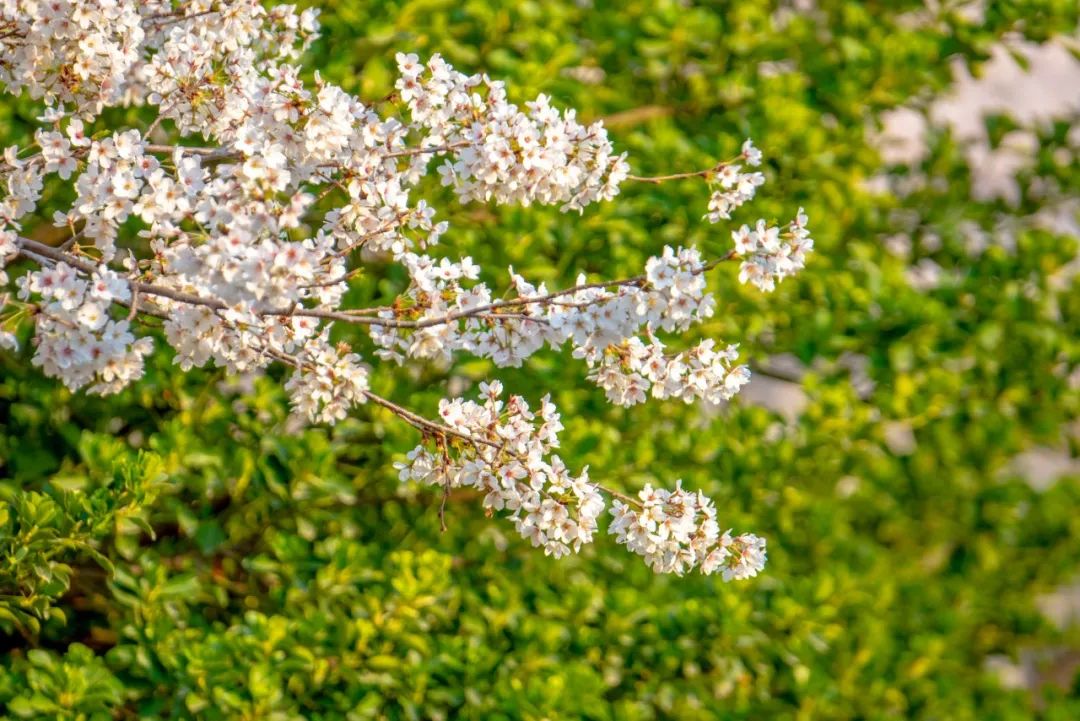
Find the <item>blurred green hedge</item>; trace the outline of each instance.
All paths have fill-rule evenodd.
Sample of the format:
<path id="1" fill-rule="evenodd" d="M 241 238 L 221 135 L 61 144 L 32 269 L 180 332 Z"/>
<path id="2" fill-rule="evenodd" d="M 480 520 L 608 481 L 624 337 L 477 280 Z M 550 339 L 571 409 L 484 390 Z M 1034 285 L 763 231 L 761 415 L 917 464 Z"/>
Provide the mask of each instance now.
<path id="1" fill-rule="evenodd" d="M 1008 31 L 1039 40 L 1077 28 L 1077 5 L 1069 0 L 989 1 L 981 23 L 947 8 L 921 23 L 922 2 L 792 2 L 325 0 L 324 33 L 307 64 L 366 99 L 382 98 L 392 85 L 394 52 L 441 53 L 461 68 L 507 79 L 518 101 L 544 91 L 588 119 L 605 118 L 640 174 L 697 169 L 728 155 L 749 135 L 766 152 L 768 184 L 736 220 L 787 219 L 805 205 L 818 246 L 804 273 L 768 297 L 736 284 L 733 269 L 714 271 L 720 313 L 703 332 L 740 344 L 755 366 L 785 351 L 814 366 L 803 380 L 809 403 L 795 422 L 741 401 L 712 417 L 678 403 L 614 409 L 583 381 L 581 365 L 548 355 L 510 372 L 466 359 L 450 370 L 377 368 L 375 390 L 428 413 L 447 392 L 495 375 L 516 391 L 550 387 L 566 423 L 564 458 L 617 486 L 683 482 L 714 495 L 725 524 L 767 536 L 771 561 L 763 577 L 744 583 L 658 577 L 605 538 L 576 558 L 545 559 L 465 494 L 450 498 L 447 533 L 439 533 L 437 494 L 400 487 L 389 464 L 418 441 L 414 433 L 375 408 L 332 428 L 295 428 L 277 376 L 233 380 L 212 369 L 181 374 L 162 350 L 138 385 L 108 400 L 70 393 L 31 369 L 28 351 L 0 359 L 0 718 L 123 719 L 950 719 L 1074 719 L 1080 717 L 1080 683 L 1074 675 L 1027 690 L 1007 690 L 985 666 L 987 656 L 1080 648 L 1078 630 L 1053 626 L 1038 610 L 1037 596 L 1072 579 L 1080 566 L 1080 483 L 1068 476 L 1040 493 L 1010 470 L 1013 457 L 1034 445 L 1069 444 L 1080 396 L 1067 378 L 1080 360 L 1080 289 L 1053 281 L 1078 254 L 1077 239 L 1022 229 L 1014 253 L 995 246 L 973 258 L 962 249 L 961 220 L 991 228 L 1003 214 L 1030 214 L 1042 201 L 1025 195 L 1019 208 L 971 201 L 969 172 L 949 135 L 935 132 L 924 171 L 947 181 L 903 198 L 873 195 L 864 183 L 884 169 L 867 136 L 880 112 L 938 93 L 950 80 L 947 59 L 960 53 L 976 66 Z M 696 243 L 714 255 L 729 247 L 725 230 L 701 222 L 708 191 L 691 183 L 627 188 L 618 200 L 577 217 L 544 210 L 441 206 L 452 227 L 443 252 L 472 256 L 497 283 L 507 264 L 558 286 L 579 272 L 632 273 L 665 243 Z M 953 280 L 929 292 L 914 291 L 882 240 L 911 214 L 943 243 L 925 255 L 951 271 Z M 26 142 L 33 106 L 6 100 L 0 106 L 2 143 Z M 357 280 L 356 302 L 391 296 L 402 281 L 393 271 Z M 1032 171 L 1052 175 L 1066 196 L 1080 191 L 1080 172 L 1043 160 Z M 859 395 L 842 355 L 864 355 L 873 389 Z M 889 451 L 895 424 L 913 430 L 911 452 Z M 1068 126 L 1044 129 L 1047 149 L 1061 143 Z"/>

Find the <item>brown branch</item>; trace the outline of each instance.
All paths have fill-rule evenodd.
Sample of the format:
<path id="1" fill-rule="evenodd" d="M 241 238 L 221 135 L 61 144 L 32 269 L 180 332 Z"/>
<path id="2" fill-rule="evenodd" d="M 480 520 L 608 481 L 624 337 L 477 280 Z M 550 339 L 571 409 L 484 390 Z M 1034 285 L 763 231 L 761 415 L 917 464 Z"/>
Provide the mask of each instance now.
<path id="1" fill-rule="evenodd" d="M 207 159 L 223 159 L 235 157 L 242 157 L 240 151 L 225 147 L 218 147 L 214 148 L 201 146 L 195 146 L 152 144 L 146 144 L 144 149 L 148 152 L 163 154 L 171 154 L 178 150 L 193 155 L 197 155 Z"/>
<path id="2" fill-rule="evenodd" d="M 195 19 L 212 14 L 222 13 L 222 10 L 209 9 L 189 14 L 181 14 L 178 12 L 149 16 L 144 19 L 152 23 L 156 24 L 158 28 L 168 25 Z"/>
<path id="3" fill-rule="evenodd" d="M 30 256 L 34 254 L 48 258 L 56 262 L 63 262 L 89 275 L 99 270 L 95 266 L 50 246 L 19 236 L 16 241 L 16 245 L 20 247 L 20 253 Z M 137 281 L 128 281 L 133 291 L 137 291 L 149 295 L 165 297 L 175 301 L 195 305 L 202 305 L 217 310 L 223 310 L 229 307 L 223 302 L 216 299 L 209 299 L 175 290 Z M 277 315 L 281 312 L 272 312 L 265 315 Z"/>
<path id="4" fill-rule="evenodd" d="M 314 308 L 266 309 L 252 311 L 257 315 L 264 317 L 284 317 L 300 316 L 365 325 L 393 328 L 420 329 L 437 326 L 471 317 L 483 317 L 488 320 L 509 318 L 542 322 L 540 318 L 507 314 L 494 315 L 488 312 L 537 304 L 546 304 L 556 299 L 585 290 L 643 284 L 647 280 L 643 274 L 632 278 L 614 281 L 600 281 L 580 285 L 543 295 L 499 301 L 464 310 L 455 311 L 441 316 L 413 321 L 355 315 L 354 312 Z M 147 295 L 163 297 L 181 303 L 204 306 L 217 311 L 229 309 L 227 304 L 215 298 L 206 298 L 181 291 L 138 281 L 129 281 L 133 291 Z M 58 262 L 63 262 L 89 275 L 98 270 L 95 266 L 52 247 L 18 236 L 17 243 L 23 253 L 33 253 Z M 702 266 L 696 273 L 706 272 L 720 263 L 736 257 L 733 249 L 720 258 Z"/>
<path id="5" fill-rule="evenodd" d="M 162 154 L 171 154 L 177 150 L 194 155 L 198 155 L 208 160 L 235 159 L 245 157 L 241 151 L 226 147 L 215 147 L 157 144 L 146 144 L 144 149 L 148 152 Z M 383 153 L 382 158 L 389 159 L 446 152 L 466 147 L 470 144 L 465 141 L 453 144 L 427 148 L 411 148 Z M 331 163 L 317 166 L 321 168 L 334 167 L 342 167 L 338 164 Z"/>

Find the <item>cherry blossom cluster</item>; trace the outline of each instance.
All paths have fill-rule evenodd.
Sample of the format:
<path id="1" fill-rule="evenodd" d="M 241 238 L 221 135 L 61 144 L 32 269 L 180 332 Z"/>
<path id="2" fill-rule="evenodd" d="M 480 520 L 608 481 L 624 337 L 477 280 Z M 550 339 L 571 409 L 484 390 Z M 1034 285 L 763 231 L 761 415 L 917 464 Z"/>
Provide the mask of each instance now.
<path id="1" fill-rule="evenodd" d="M 514 297 L 494 303 L 492 290 L 483 282 L 463 283 L 477 280 L 480 269 L 468 257 L 457 263 L 409 253 L 400 257 L 413 282 L 404 296 L 409 308 L 410 326 L 382 326 L 377 323 L 370 328 L 381 358 L 402 363 L 409 358 L 449 358 L 460 350 L 491 359 L 499 366 L 518 366 L 546 344 L 555 349 L 570 342 L 574 357 L 584 359 L 590 367 L 608 364 L 610 358 L 633 341 L 641 330 L 680 331 L 713 315 L 715 304 L 712 294 L 707 292 L 704 276 L 706 266 L 696 248 L 666 248 L 661 256 L 648 259 L 644 274 L 628 282 L 590 284 L 580 275 L 576 286 L 564 292 L 549 292 L 545 285 L 534 286 L 510 269 Z M 393 310 L 383 310 L 379 318 L 397 318 Z M 682 375 L 673 368 L 668 378 L 673 382 Z M 668 395 L 676 395 L 673 384 Z"/>
<path id="2" fill-rule="evenodd" d="M 0 230 L 0 288 L 7 286 L 9 279 L 5 269 L 7 262 L 15 257 L 19 249 L 15 242 L 17 237 L 13 232 Z M 3 325 L 0 325 L 0 349 L 18 350 L 18 342 L 13 332 L 4 329 Z M 8 301 L 8 293 L 0 293 L 0 314 L 4 313 Z"/>
<path id="3" fill-rule="evenodd" d="M 758 220 L 754 230 L 745 225 L 732 232 L 736 255 L 742 259 L 739 278 L 742 283 L 751 283 L 764 292 L 773 292 L 777 283 L 801 270 L 805 265 L 806 253 L 813 250 L 813 242 L 807 229 L 807 217 L 801 208 L 785 232 L 776 226 L 770 227 L 762 220 Z"/>
<path id="4" fill-rule="evenodd" d="M 498 381 L 480 384 L 480 402 L 458 399 L 441 401 L 439 413 L 445 432 L 409 452 L 405 460 L 394 464 L 402 481 L 428 483 L 445 490 L 468 488 L 483 494 L 483 505 L 488 512 L 503 511 L 522 537 L 556 558 L 577 551 L 593 540 L 605 505 L 604 494 L 615 496 L 609 533 L 642 557 L 655 572 L 681 575 L 697 567 L 706 575 L 720 571 L 725 582 L 753 577 L 765 564 L 765 541 L 749 534 L 732 537 L 729 532 L 720 535 L 714 504 L 704 494 L 684 492 L 679 481 L 674 492 L 645 487 L 636 500 L 591 482 L 587 468 L 573 477 L 555 451 L 559 447 L 560 415 L 546 395 L 535 413 L 521 396 L 511 395 L 504 402 L 502 385 Z M 427 426 L 428 433 L 439 427 Z"/>
<path id="5" fill-rule="evenodd" d="M 637 338 L 633 338 L 620 345 L 610 347 L 597 367 L 590 372 L 589 378 L 604 390 L 609 401 L 617 405 L 628 406 L 645 402 L 647 393 L 658 399 L 678 398 L 689 404 L 698 398 L 712 404 L 729 400 L 751 379 L 748 366 L 734 364 L 738 357 L 737 346 L 730 345 L 718 350 L 713 339 L 703 340 L 690 350 L 674 354 L 665 354 L 665 347 L 655 339 L 647 345 Z"/>
<path id="6" fill-rule="evenodd" d="M 731 212 L 753 199 L 757 188 L 765 183 L 765 174 L 756 171 L 742 172 L 742 166 L 737 163 L 724 163 L 717 167 L 711 178 L 711 182 L 718 186 L 710 196 L 707 214 L 703 217 L 712 223 L 731 219 Z M 740 156 L 749 166 L 756 167 L 761 165 L 761 152 L 753 144 L 751 140 L 746 140 Z"/>
<path id="7" fill-rule="evenodd" d="M 601 122 L 580 125 L 573 110 L 558 112 L 545 94 L 526 104 L 527 112 L 507 102 L 505 85 L 484 75 L 465 75 L 456 71 L 436 55 L 424 66 L 415 54 L 397 54 L 400 77 L 396 84 L 398 94 L 407 104 L 413 120 L 429 131 L 423 142 L 427 146 L 464 147 L 455 159 L 448 159 L 437 168 L 443 184 L 452 187 L 461 199 L 517 203 L 561 204 L 563 210 L 583 210 L 589 203 L 614 198 L 629 171 L 625 154 L 616 155 Z"/>
<path id="8" fill-rule="evenodd" d="M 9 147 L 4 152 L 3 161 L 0 165 L 0 177 L 4 182 L 0 189 L 0 218 L 7 220 L 15 220 L 33 211 L 44 187 L 45 163 L 23 162 L 17 157 L 18 147 Z M 40 155 L 37 159 L 44 159 Z"/>
<path id="9" fill-rule="evenodd" d="M 352 406 L 365 402 L 368 389 L 368 371 L 358 354 L 350 352 L 347 345 L 331 346 L 325 330 L 316 342 L 309 342 L 297 356 L 299 362 L 296 370 L 285 385 L 296 410 L 313 421 L 331 423 L 344 419 Z"/>
<path id="10" fill-rule="evenodd" d="M 113 302 L 126 302 L 130 297 L 130 290 L 126 282 L 109 269 L 103 268 L 88 278 L 81 278 L 74 268 L 60 261 L 52 267 L 30 272 L 17 278 L 19 297 L 25 300 L 33 294 L 40 298 L 37 316 L 36 350 L 33 360 L 47 375 L 58 377 L 72 390 L 91 383 L 90 392 L 109 393 L 121 389 L 143 374 L 143 359 L 152 349 L 151 339 L 134 337 L 127 319 L 112 320 L 106 311 Z"/>
<path id="11" fill-rule="evenodd" d="M 638 493 L 639 503 L 632 505 L 616 499 L 610 511 L 613 518 L 608 531 L 632 552 L 640 554 L 654 571 L 681 575 L 698 567 L 704 575 L 720 571 L 725 581 L 746 579 L 757 575 L 764 567 L 766 559 L 765 540 L 748 533 L 732 537 L 729 530 L 721 535 L 716 518 L 716 510 L 712 501 L 700 492 L 689 492 L 681 489 L 681 482 L 677 482 L 675 490 L 655 489 L 648 484 Z"/>
<path id="12" fill-rule="evenodd" d="M 375 403 L 417 427 L 426 439 L 402 467 L 402 477 L 483 492 L 487 509 L 507 512 L 521 534 L 558 557 L 592 540 L 607 496 L 622 496 L 589 480 L 587 470 L 573 477 L 555 453 L 560 417 L 546 397 L 535 412 L 518 395 L 504 399 L 497 381 L 486 386 L 480 402 L 444 400 L 436 423 L 371 392 L 372 362 L 448 363 L 465 353 L 514 368 L 545 348 L 568 350 L 614 404 L 629 406 L 653 398 L 716 403 L 730 399 L 750 377 L 734 346 L 707 339 L 684 351 L 660 335 L 683 333 L 716 312 L 706 275 L 723 260 L 742 259 L 740 279 L 766 290 L 801 268 L 812 245 L 802 211 L 784 233 L 763 223 L 736 231 L 732 252 L 709 262 L 695 247 L 665 247 L 634 277 L 591 281 L 582 274 L 572 286 L 553 291 L 512 269 L 500 288 L 470 259 L 433 255 L 449 228 L 427 199 L 441 182 L 462 202 L 553 205 L 568 213 L 615 197 L 625 183 L 704 177 L 716 187 L 707 218 L 715 223 L 752 198 L 763 182 L 760 152 L 747 140 L 736 158 L 697 172 L 655 177 L 633 176 L 600 122 L 584 123 L 543 95 L 520 106 L 509 102 L 504 84 L 481 74 L 463 75 L 437 55 L 425 60 L 401 52 L 393 95 L 367 103 L 297 65 L 318 31 L 316 12 L 251 0 L 0 0 L 0 90 L 40 102 L 39 126 L 28 146 L 6 148 L 0 161 L 0 348 L 15 350 L 18 325 L 33 325 L 32 363 L 70 388 L 113 394 L 140 377 L 155 341 L 168 346 L 182 370 L 212 364 L 239 375 L 282 363 L 293 370 L 284 385 L 297 415 L 317 424 L 339 422 L 360 404 Z M 623 523 L 622 537 L 660 570 L 682 571 L 687 561 L 651 560 L 672 537 L 688 547 L 707 537 L 715 561 L 695 560 L 704 569 L 732 568 L 731 578 L 744 577 L 760 558 L 751 537 L 716 536 L 703 499 L 691 534 L 659 537 L 646 518 L 634 522 L 657 538 L 643 542 Z M 352 277 L 380 272 L 390 262 L 406 269 L 407 284 L 376 308 L 349 308 L 346 301 Z M 338 341 L 333 327 L 347 323 L 369 331 L 354 347 Z M 115 126 L 103 111 L 122 105 L 138 124 Z M 62 208 L 46 219 L 35 213 L 45 194 Z"/>
<path id="13" fill-rule="evenodd" d="M 481 403 L 459 399 L 440 401 L 439 417 L 453 433 L 449 440 L 444 435 L 433 450 L 420 445 L 408 454 L 406 461 L 395 464 L 401 480 L 425 482 L 447 489 L 470 488 L 483 493 L 483 506 L 490 511 L 504 511 L 522 537 L 556 558 L 578 550 L 592 540 L 605 504 L 598 487 L 589 480 L 587 467 L 577 477 L 571 474 L 554 450 L 559 446 L 558 432 L 563 428 L 559 414 L 546 395 L 537 412 L 533 412 L 523 397 L 515 395 L 503 400 L 501 382 L 480 385 Z M 460 450 L 447 447 L 453 440 L 459 441 Z"/>
<path id="14" fill-rule="evenodd" d="M 14 96 L 26 89 L 33 98 L 43 98 L 48 105 L 71 104 L 93 114 L 123 101 L 129 85 L 130 71 L 140 62 L 140 49 L 146 37 L 145 19 L 148 15 L 140 11 L 138 2 L 96 2 L 4 0 L 0 4 L 0 25 L 4 38 L 0 55 L 0 83 Z M 152 0 L 145 3 L 150 13 L 167 11 L 172 3 Z"/>
<path id="15" fill-rule="evenodd" d="M 0 285 L 7 285 L 8 281 L 8 277 L 5 270 L 7 262 L 15 258 L 19 250 L 16 241 L 17 237 L 14 232 L 7 230 L 2 230 L 0 233 Z"/>

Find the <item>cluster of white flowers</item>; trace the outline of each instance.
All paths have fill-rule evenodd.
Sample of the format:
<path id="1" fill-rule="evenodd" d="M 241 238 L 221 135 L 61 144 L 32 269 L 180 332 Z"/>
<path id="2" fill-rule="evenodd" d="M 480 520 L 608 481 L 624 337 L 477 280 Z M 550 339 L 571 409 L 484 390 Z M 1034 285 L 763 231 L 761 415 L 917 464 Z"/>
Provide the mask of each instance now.
<path id="1" fill-rule="evenodd" d="M 546 395 L 537 413 L 532 412 L 523 397 L 514 395 L 503 401 L 501 383 L 481 384 L 481 403 L 459 399 L 441 401 L 439 414 L 444 424 L 456 434 L 442 440 L 433 450 L 419 446 L 408 454 L 407 461 L 395 464 L 401 480 L 426 482 L 445 488 L 472 488 L 484 494 L 483 506 L 491 511 L 505 511 L 519 533 L 536 547 L 543 547 L 546 554 L 560 557 L 592 541 L 599 517 L 605 506 L 598 487 L 589 480 L 587 468 L 578 476 L 572 476 L 554 450 L 559 446 L 558 432 L 563 429 L 559 414 Z M 459 451 L 447 446 L 455 440 L 470 439 Z"/>
<path id="2" fill-rule="evenodd" d="M 655 340 L 648 344 L 635 337 L 618 346 L 610 346 L 599 365 L 590 372 L 589 377 L 605 390 L 608 400 L 616 405 L 628 406 L 644 402 L 650 389 L 654 398 L 681 398 L 686 404 L 700 398 L 711 404 L 729 400 L 750 380 L 750 371 L 746 365 L 733 365 L 738 357 L 737 346 L 731 345 L 718 351 L 712 338 L 704 340 L 690 350 L 675 354 L 665 354 L 663 345 Z"/>
<path id="3" fill-rule="evenodd" d="M 574 110 L 559 112 L 544 94 L 527 104 L 527 113 L 507 101 L 504 84 L 482 75 L 466 75 L 454 70 L 437 54 L 423 66 L 416 55 L 398 53 L 397 60 L 401 76 L 396 85 L 400 98 L 408 104 L 412 119 L 428 131 L 422 146 L 462 148 L 455 158 L 446 160 L 438 169 L 444 185 L 451 186 L 463 200 L 493 200 L 502 203 L 561 204 L 563 210 L 581 210 L 590 203 L 615 197 L 629 170 L 624 154 L 616 156 L 602 124 L 598 122 L 586 127 L 577 122 Z"/>
<path id="4" fill-rule="evenodd" d="M 48 105 L 69 104 L 94 115 L 106 107 L 122 102 L 128 90 L 132 70 L 141 61 L 141 48 L 146 36 L 145 17 L 169 12 L 173 3 L 166 0 L 148 0 L 144 2 L 80 2 L 76 0 L 41 2 L 34 0 L 3 0 L 0 4 L 0 27 L 4 28 L 0 45 L 0 83 L 15 96 L 26 90 L 34 98 L 44 99 Z"/>
<path id="5" fill-rule="evenodd" d="M 543 284 L 537 287 L 509 269 L 516 297 L 494 303 L 492 291 L 481 281 L 464 288 L 462 280 L 476 280 L 480 270 L 468 257 L 457 263 L 408 253 L 401 258 L 413 281 L 407 295 L 412 326 L 374 325 L 371 330 L 381 358 L 403 362 L 408 358 L 450 358 L 457 350 L 492 359 L 499 366 L 518 366 L 546 344 L 555 349 L 569 342 L 575 358 L 584 359 L 592 371 L 588 376 L 606 390 L 611 401 L 625 406 L 641 401 L 652 383 L 655 397 L 705 398 L 711 401 L 730 398 L 749 377 L 746 367 L 731 368 L 735 347 L 719 354 L 712 350 L 714 343 L 708 340 L 692 351 L 667 358 L 655 338 L 647 345 L 636 335 L 643 331 L 652 339 L 655 331 L 681 331 L 712 316 L 716 301 L 706 290 L 705 272 L 707 267 L 696 248 L 664 248 L 662 255 L 648 259 L 643 275 L 628 282 L 588 284 L 582 275 L 573 289 L 551 294 Z M 389 319 L 398 317 L 394 310 L 384 310 L 379 317 Z"/>
<path id="6" fill-rule="evenodd" d="M 0 221 L 12 222 L 28 214 L 34 210 L 44 186 L 44 162 L 24 162 L 18 158 L 18 148 L 12 146 L 4 150 L 3 161 L 0 165 L 0 178 L 3 182 L 0 192 Z M 42 156 L 37 156 L 34 160 L 40 160 Z"/>
<path id="7" fill-rule="evenodd" d="M 5 268 L 8 260 L 14 257 L 19 250 L 15 242 L 16 237 L 13 232 L 0 230 L 0 287 L 7 286 L 8 278 Z M 0 324 L 0 349 L 17 350 L 18 342 L 13 332 L 6 330 Z M 8 302 L 8 294 L 0 292 L 0 313 L 4 312 Z"/>
<path id="8" fill-rule="evenodd" d="M 183 370 L 212 363 L 232 373 L 249 373 L 279 362 L 295 369 L 285 385 L 297 414 L 315 422 L 336 422 L 358 404 L 374 401 L 422 429 L 439 447 L 412 454 L 408 476 L 485 490 L 488 507 L 509 510 L 520 532 L 556 556 L 591 540 L 603 503 L 586 473 L 573 478 L 551 450 L 557 446 L 558 415 L 545 399 L 536 418 L 518 396 L 503 402 L 494 383 L 482 404 L 446 401 L 438 426 L 371 393 L 368 364 L 354 348 L 330 340 L 332 322 L 368 325 L 377 360 L 449 362 L 459 352 L 491 359 L 497 366 L 518 366 L 540 349 L 568 346 L 613 403 L 630 406 L 652 396 L 714 402 L 729 399 L 750 377 L 732 347 L 706 340 L 682 352 L 667 352 L 656 334 L 681 332 L 713 315 L 716 303 L 705 282 L 709 264 L 695 248 L 664 248 L 637 277 L 591 282 L 582 275 L 572 287 L 553 292 L 510 269 L 508 290 L 488 287 L 473 260 L 429 256 L 449 227 L 423 197 L 423 179 L 436 175 L 463 201 L 556 205 L 569 212 L 614 197 L 626 180 L 650 181 L 704 175 L 719 185 L 707 217 L 715 222 L 752 197 L 765 176 L 741 168 L 761 164 L 760 152 L 747 140 L 738 158 L 703 172 L 648 178 L 631 177 L 625 155 L 616 154 L 601 122 L 581 124 L 572 110 L 559 111 L 542 95 L 521 107 L 508 102 L 504 85 L 485 76 L 460 74 L 437 55 L 422 63 L 415 55 L 399 54 L 396 93 L 372 108 L 317 75 L 309 82 L 295 62 L 318 34 L 316 12 L 254 0 L 0 0 L 0 90 L 42 103 L 33 144 L 5 149 L 0 164 L 0 348 L 15 349 L 15 325 L 33 319 L 33 363 L 71 388 L 110 394 L 141 376 L 150 346 L 149 316 Z M 741 278 L 764 289 L 801 268 L 811 244 L 802 212 L 784 235 L 764 225 L 736 232 L 736 248 L 721 260 L 743 257 Z M 348 280 L 374 263 L 398 263 L 408 271 L 408 288 L 379 308 L 345 308 Z M 105 110 L 119 105 L 157 116 L 145 127 L 111 127 Z M 66 183 L 71 191 L 48 196 L 75 199 L 48 219 L 32 217 L 47 189 Z M 14 274 L 18 292 L 1 292 Z M 18 255 L 31 264 L 11 272 Z"/>
<path id="9" fill-rule="evenodd" d="M 365 402 L 368 388 L 368 371 L 362 364 L 358 354 L 348 352 L 347 346 L 333 347 L 329 344 L 326 330 L 316 342 L 309 342 L 298 356 L 299 366 L 293 375 L 285 384 L 295 410 L 312 421 L 330 423 L 344 419 L 353 406 Z"/>
<path id="10" fill-rule="evenodd" d="M 608 531 L 630 550 L 644 557 L 648 565 L 656 572 L 682 574 L 699 567 L 702 573 L 711 574 L 720 571 L 725 581 L 746 579 L 755 576 L 766 564 L 765 540 L 748 533 L 732 537 L 729 530 L 721 535 L 716 518 L 716 510 L 711 500 L 699 492 L 689 492 L 681 489 L 681 482 L 677 482 L 675 490 L 655 489 L 649 484 L 639 492 L 640 503 L 633 506 L 616 499 L 610 511 L 613 518 Z"/>
<path id="11" fill-rule="evenodd" d="M 19 298 L 25 300 L 34 294 L 42 300 L 37 310 L 37 329 L 33 362 L 48 375 L 60 378 L 71 390 L 93 383 L 90 391 L 105 394 L 120 390 L 143 373 L 143 358 L 152 351 L 152 341 L 148 338 L 137 338 L 131 333 L 128 320 L 112 320 L 106 311 L 113 302 L 126 303 L 132 294 L 127 283 L 112 271 L 102 266 L 88 278 L 81 278 L 73 267 L 61 262 L 52 267 L 30 272 L 17 278 Z"/>
<path id="12" fill-rule="evenodd" d="M 765 183 L 764 174 L 756 171 L 743 173 L 741 164 L 733 163 L 724 163 L 715 168 L 714 181 L 719 187 L 711 194 L 708 206 L 709 212 L 703 217 L 713 224 L 724 220 L 730 220 L 732 211 L 753 199 L 757 188 Z M 752 167 L 761 165 L 761 153 L 748 138 L 744 143 L 739 157 Z"/>
<path id="13" fill-rule="evenodd" d="M 483 507 L 489 511 L 504 511 L 520 534 L 549 555 L 560 557 L 591 543 L 598 528 L 598 520 L 606 506 L 603 492 L 616 495 L 609 532 L 658 572 L 682 574 L 699 566 L 706 575 L 720 570 L 725 581 L 753 577 L 765 564 L 765 542 L 755 536 L 720 534 L 713 502 L 702 494 L 683 491 L 679 481 L 674 492 L 646 487 L 639 494 L 640 501 L 620 495 L 589 480 L 587 467 L 573 477 L 555 451 L 559 447 L 560 415 L 546 395 L 539 409 L 535 414 L 520 395 L 503 400 L 500 382 L 480 385 L 480 402 L 458 399 L 441 401 L 439 416 L 451 433 L 410 451 L 405 460 L 394 464 L 402 482 L 426 482 L 444 489 L 471 488 L 483 494 Z"/>
<path id="14" fill-rule="evenodd" d="M 7 262 L 15 257 L 18 252 L 18 247 L 16 244 L 16 235 L 13 231 L 7 230 L 0 230 L 0 285 L 5 285 L 9 282 L 5 270 Z"/>
<path id="15" fill-rule="evenodd" d="M 800 208 L 795 220 L 791 222 L 787 231 L 783 232 L 779 227 L 770 227 L 762 220 L 758 220 L 754 230 L 745 225 L 732 232 L 736 255 L 742 258 L 739 278 L 742 283 L 751 283 L 764 292 L 773 292 L 777 283 L 796 273 L 804 267 L 806 253 L 813 250 L 813 242 L 806 227 L 807 217 Z"/>

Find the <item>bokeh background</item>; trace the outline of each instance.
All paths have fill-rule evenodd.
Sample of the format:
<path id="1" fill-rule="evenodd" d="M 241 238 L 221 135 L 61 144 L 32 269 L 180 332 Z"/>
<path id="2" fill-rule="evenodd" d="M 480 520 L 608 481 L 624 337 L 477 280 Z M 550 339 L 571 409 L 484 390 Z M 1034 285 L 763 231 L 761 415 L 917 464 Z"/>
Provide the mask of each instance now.
<path id="1" fill-rule="evenodd" d="M 279 374 L 231 379 L 212 369 L 183 374 L 161 350 L 141 383 L 108 400 L 70 393 L 30 368 L 28 352 L 0 354 L 0 718 L 127 719 L 990 719 L 1080 719 L 1080 460 L 1080 304 L 1078 8 L 1073 0 L 996 2 L 423 0 L 324 0 L 322 36 L 306 65 L 372 102 L 392 89 L 395 51 L 441 52 L 457 67 L 506 79 L 516 101 L 544 92 L 587 119 L 603 118 L 639 175 L 701 169 L 733 154 L 746 136 L 765 151 L 767 183 L 735 220 L 786 219 L 804 205 L 818 246 L 805 271 L 768 296 L 737 284 L 734 267 L 713 271 L 720 312 L 701 333 L 742 344 L 756 378 L 730 406 L 715 409 L 656 402 L 630 409 L 611 408 L 567 356 L 541 355 L 516 372 L 465 359 L 451 368 L 376 369 L 374 389 L 424 412 L 492 376 L 530 397 L 550 389 L 566 423 L 563 458 L 607 483 L 634 491 L 646 482 L 699 488 L 714 496 L 724 524 L 768 537 L 770 561 L 764 575 L 745 583 L 657 576 L 608 539 L 559 562 L 536 552 L 465 492 L 451 497 L 442 534 L 435 491 L 400 487 L 390 464 L 418 441 L 414 431 L 370 407 L 335 428 L 304 428 L 290 418 Z M 501 285 L 507 264 L 558 287 L 582 271 L 612 277 L 633 273 L 666 243 L 694 244 L 717 256 L 730 246 L 726 228 L 702 223 L 708 189 L 689 183 L 626 187 L 623 196 L 580 217 L 551 210 L 439 205 L 450 226 L 443 252 L 471 256 Z M 0 145 L 26 144 L 36 112 L 28 101 L 0 103 Z M 401 271 L 377 265 L 354 285 L 355 303 L 390 297 L 403 286 Z"/>

